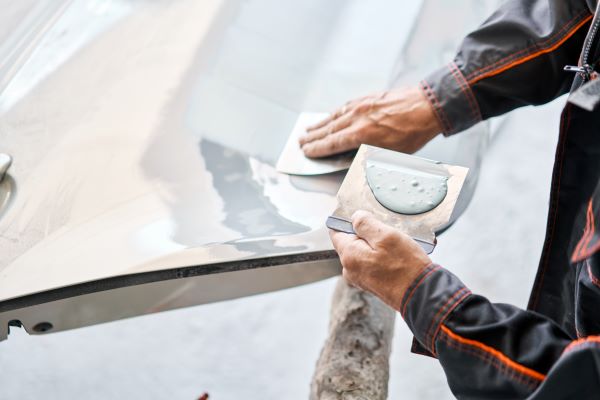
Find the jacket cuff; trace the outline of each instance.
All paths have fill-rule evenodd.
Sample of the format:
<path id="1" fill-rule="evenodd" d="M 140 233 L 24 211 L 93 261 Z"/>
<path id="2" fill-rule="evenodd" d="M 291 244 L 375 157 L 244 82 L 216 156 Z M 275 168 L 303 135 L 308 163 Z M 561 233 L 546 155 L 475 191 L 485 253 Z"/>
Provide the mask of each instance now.
<path id="1" fill-rule="evenodd" d="M 455 63 L 453 62 L 446 66 L 437 70 L 421 81 L 420 86 L 433 109 L 443 129 L 443 135 L 448 136 L 460 132 L 467 129 L 482 120 L 481 112 L 477 101 L 472 91 L 463 74 Z"/>
<path id="2" fill-rule="evenodd" d="M 456 307 L 471 294 L 470 290 L 453 274 L 436 264 L 432 264 L 423 271 L 413 282 L 406 291 L 402 300 L 400 310 L 401 314 L 417 340 L 413 344 L 412 351 L 416 353 L 436 356 L 435 342 L 442 324 Z"/>

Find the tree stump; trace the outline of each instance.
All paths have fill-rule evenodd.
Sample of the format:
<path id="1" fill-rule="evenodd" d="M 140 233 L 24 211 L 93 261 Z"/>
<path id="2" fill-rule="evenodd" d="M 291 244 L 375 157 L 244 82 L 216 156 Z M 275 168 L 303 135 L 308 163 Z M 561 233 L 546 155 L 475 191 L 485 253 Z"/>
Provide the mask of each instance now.
<path id="1" fill-rule="evenodd" d="M 310 400 L 380 400 L 387 399 L 389 374 L 389 359 L 395 319 L 395 312 L 373 295 L 348 285 L 344 279 L 340 277 L 333 296 L 330 318 L 329 336 L 321 352 L 311 384 Z"/>

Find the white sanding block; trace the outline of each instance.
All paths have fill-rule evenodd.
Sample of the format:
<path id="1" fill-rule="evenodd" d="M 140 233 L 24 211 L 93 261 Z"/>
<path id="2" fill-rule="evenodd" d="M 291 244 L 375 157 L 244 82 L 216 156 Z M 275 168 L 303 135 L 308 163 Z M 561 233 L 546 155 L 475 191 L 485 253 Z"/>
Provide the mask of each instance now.
<path id="1" fill-rule="evenodd" d="M 331 173 L 348 169 L 353 161 L 354 154 L 344 154 L 330 157 L 315 159 L 307 158 L 304 154 L 298 142 L 300 137 L 306 134 L 307 127 L 320 121 L 327 117 L 328 113 L 303 112 L 299 116 L 284 148 L 276 164 L 276 169 L 280 172 L 292 175 L 319 175 Z"/>

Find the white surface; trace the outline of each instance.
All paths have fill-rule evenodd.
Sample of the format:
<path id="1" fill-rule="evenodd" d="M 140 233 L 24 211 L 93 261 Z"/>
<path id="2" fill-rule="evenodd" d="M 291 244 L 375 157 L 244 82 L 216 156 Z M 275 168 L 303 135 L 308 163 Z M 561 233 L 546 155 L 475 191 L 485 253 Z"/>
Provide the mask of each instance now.
<path id="1" fill-rule="evenodd" d="M 0 398 L 4 400 L 71 399 L 195 399 L 204 391 L 211 393 L 211 400 L 270 399 L 306 399 L 311 375 L 326 332 L 330 299 L 335 281 L 327 281 L 270 294 L 127 320 L 48 336 L 29 337 L 16 328 L 7 341 L 0 344 Z M 473 290 L 494 300 L 525 306 L 536 269 L 544 234 L 551 169 L 557 137 L 558 115 L 564 98 L 546 108 L 521 110 L 508 120 L 500 135 L 496 136 L 486 159 L 476 194 L 469 208 L 460 220 L 440 238 L 433 258 L 459 275 Z M 390 399 L 437 400 L 451 398 L 441 369 L 434 359 L 409 354 L 411 336 L 402 320 L 398 319 L 392 358 Z"/>
<path id="2" fill-rule="evenodd" d="M 8 155 L 3 153 L 0 153 L 0 179 L 1 181 L 5 174 L 8 170 L 12 162 L 12 158 Z"/>
<path id="3" fill-rule="evenodd" d="M 353 160 L 353 156 L 339 156 L 317 159 L 310 159 L 305 156 L 298 142 L 301 137 L 307 134 L 306 129 L 310 126 L 319 122 L 327 117 L 327 113 L 304 112 L 299 115 L 295 125 L 277 162 L 276 167 L 278 172 L 295 175 L 317 175 L 330 173 L 344 170 L 349 168 Z"/>
<path id="4" fill-rule="evenodd" d="M 16 188 L 0 219 L 0 301 L 67 286 L 130 274 L 180 267 L 331 249 L 323 222 L 335 206 L 335 193 L 342 177 L 315 177 L 309 185 L 298 178 L 276 173 L 273 165 L 301 109 L 331 110 L 338 102 L 386 85 L 420 6 L 418 1 L 408 6 L 385 0 L 369 2 L 336 0 L 326 4 L 318 0 L 284 3 L 277 0 L 181 0 L 177 1 L 73 0 L 48 27 L 29 26 L 33 40 L 8 86 L 0 88 L 0 150 L 15 157 L 11 172 Z M 362 56 L 369 46 L 369 57 Z"/>

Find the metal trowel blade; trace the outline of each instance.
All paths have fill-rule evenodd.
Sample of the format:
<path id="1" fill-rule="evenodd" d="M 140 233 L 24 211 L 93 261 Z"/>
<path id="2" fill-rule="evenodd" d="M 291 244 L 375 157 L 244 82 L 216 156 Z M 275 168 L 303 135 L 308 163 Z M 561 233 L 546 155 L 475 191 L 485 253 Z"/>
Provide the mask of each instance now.
<path id="1" fill-rule="evenodd" d="M 351 221 L 338 217 L 333 216 L 329 216 L 326 221 L 326 226 L 330 229 L 348 234 L 356 234 Z M 420 239 L 413 237 L 413 238 L 421 247 L 427 254 L 431 254 L 434 249 L 436 244 L 434 238 L 434 243 L 429 243 Z"/>
<path id="2" fill-rule="evenodd" d="M 307 158 L 300 147 L 298 141 L 301 136 L 306 134 L 306 128 L 324 119 L 329 115 L 326 113 L 302 112 L 299 116 L 284 148 L 277 162 L 276 167 L 277 171 L 292 175 L 321 175 L 340 171 L 348 169 L 352 162 L 354 154 L 344 154 L 327 158 L 313 159 Z"/>
<path id="3" fill-rule="evenodd" d="M 328 228 L 352 234 L 351 215 L 358 210 L 366 210 L 373 214 L 375 218 L 409 235 L 414 239 L 429 253 L 433 250 L 436 244 L 436 233 L 439 229 L 447 226 L 468 172 L 467 168 L 442 163 L 367 145 L 362 145 L 359 149 L 351 166 L 337 194 L 338 206 L 334 211 L 327 223 Z M 382 160 L 394 165 L 421 173 L 435 174 L 448 177 L 447 183 L 448 187 L 446 196 L 439 205 L 428 211 L 418 214 L 409 215 L 396 213 L 386 208 L 377 200 L 368 184 L 366 174 L 366 166 L 367 160 Z"/>

